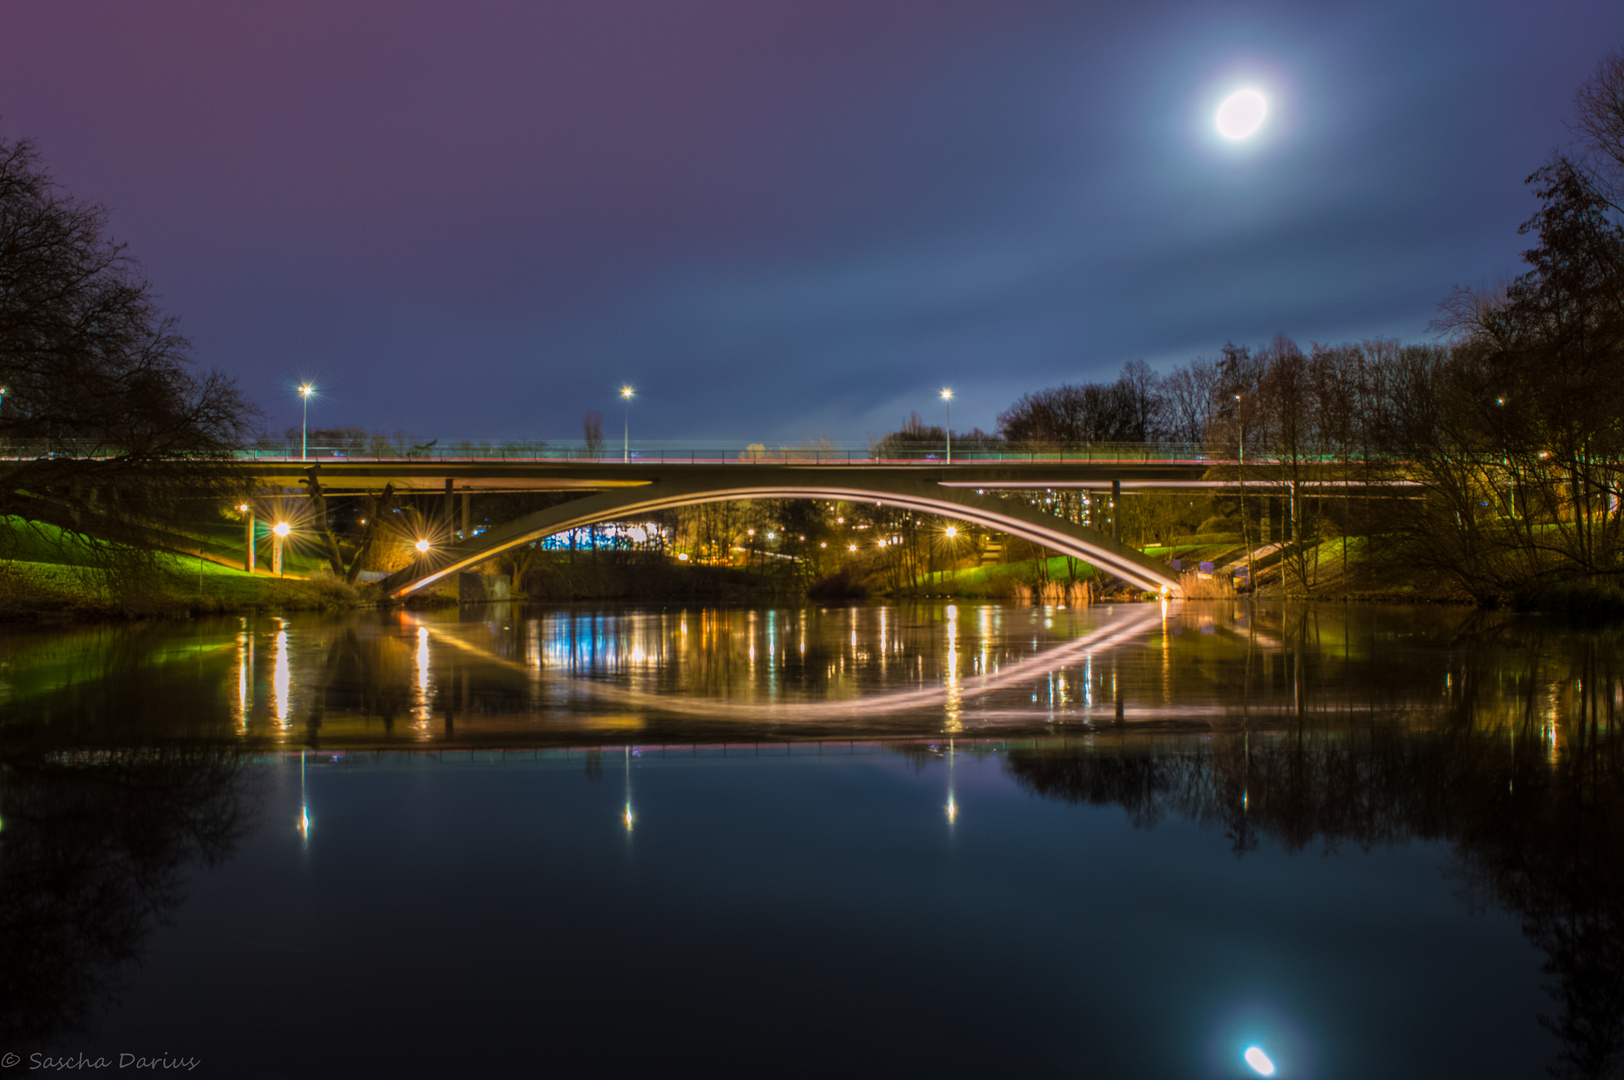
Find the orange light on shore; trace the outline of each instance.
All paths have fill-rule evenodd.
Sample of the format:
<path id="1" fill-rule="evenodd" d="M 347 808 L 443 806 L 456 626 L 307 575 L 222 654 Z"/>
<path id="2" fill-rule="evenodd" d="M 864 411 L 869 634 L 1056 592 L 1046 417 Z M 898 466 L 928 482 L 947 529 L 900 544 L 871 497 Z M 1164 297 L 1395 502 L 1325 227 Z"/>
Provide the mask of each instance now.
<path id="1" fill-rule="evenodd" d="M 429 551 L 431 545 L 427 539 L 419 539 L 414 546 L 417 551 L 421 553 L 425 553 Z"/>
<path id="2" fill-rule="evenodd" d="M 285 522 L 279 522 L 272 528 L 272 532 L 279 537 L 285 538 L 291 533 L 291 526 Z"/>

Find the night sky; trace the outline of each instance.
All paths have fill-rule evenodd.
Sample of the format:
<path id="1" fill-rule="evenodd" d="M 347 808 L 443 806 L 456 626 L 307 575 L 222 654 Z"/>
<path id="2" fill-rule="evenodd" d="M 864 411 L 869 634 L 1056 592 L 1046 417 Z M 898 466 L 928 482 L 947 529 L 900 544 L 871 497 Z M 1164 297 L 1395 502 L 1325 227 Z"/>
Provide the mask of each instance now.
<path id="1" fill-rule="evenodd" d="M 315 381 L 311 426 L 351 424 L 436 438 L 578 438 L 588 409 L 618 434 L 621 382 L 637 386 L 632 438 L 792 442 L 882 435 L 914 409 L 940 424 L 940 387 L 954 386 L 953 428 L 986 427 L 1019 394 L 1068 381 L 1112 378 L 1126 360 L 1162 368 L 1285 332 L 1304 345 L 1381 335 L 1420 342 L 1449 288 L 1518 272 L 1518 226 L 1535 207 L 1522 178 L 1571 143 L 1572 95 L 1605 53 L 1624 45 L 1624 9 L 1617 1 L 1111 4 L 884 0 L 351 4 L 279 3 L 11 3 L 0 9 L 0 133 L 35 139 L 55 175 L 80 197 L 103 203 L 204 365 L 234 374 L 276 431 L 299 422 L 298 381 Z M 1218 100 L 1243 84 L 1265 91 L 1272 111 L 1258 137 L 1227 144 L 1212 125 Z"/>

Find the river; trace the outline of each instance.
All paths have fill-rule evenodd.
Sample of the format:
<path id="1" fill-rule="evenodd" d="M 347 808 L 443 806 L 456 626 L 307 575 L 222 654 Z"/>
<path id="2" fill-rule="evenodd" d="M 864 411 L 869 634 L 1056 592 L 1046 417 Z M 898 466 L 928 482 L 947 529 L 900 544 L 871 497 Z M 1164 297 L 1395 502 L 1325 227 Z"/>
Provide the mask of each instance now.
<path id="1" fill-rule="evenodd" d="M 490 608 L 7 630 L 0 641 L 0 1057 L 11 1072 L 176 1070 L 221 1077 L 695 1073 L 1199 1077 L 1281 1077 L 1615 1075 L 1624 1045 L 1624 749 L 1614 722 L 1624 696 L 1619 634 L 1566 631 L 1540 620 L 1438 607 L 1192 603 L 1040 607 L 973 603 L 818 608 Z"/>

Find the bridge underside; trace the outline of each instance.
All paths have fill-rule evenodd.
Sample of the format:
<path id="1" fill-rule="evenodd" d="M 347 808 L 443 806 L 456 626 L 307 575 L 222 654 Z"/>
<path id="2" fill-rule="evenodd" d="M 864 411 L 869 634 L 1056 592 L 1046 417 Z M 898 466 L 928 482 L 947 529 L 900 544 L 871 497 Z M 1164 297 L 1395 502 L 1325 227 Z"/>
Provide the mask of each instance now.
<path id="1" fill-rule="evenodd" d="M 641 515 L 653 511 L 727 500 L 808 498 L 857 502 L 870 501 L 968 521 L 1020 537 L 1063 554 L 1074 556 L 1148 591 L 1179 595 L 1181 583 L 1170 568 L 1092 529 L 1040 513 L 1021 501 L 1001 499 L 921 477 L 864 475 L 858 472 L 752 466 L 663 478 L 633 487 L 620 487 L 530 514 L 437 553 L 434 566 L 408 568 L 387 579 L 382 585 L 389 598 L 401 599 L 451 574 L 471 568 L 504 551 L 573 528 Z"/>

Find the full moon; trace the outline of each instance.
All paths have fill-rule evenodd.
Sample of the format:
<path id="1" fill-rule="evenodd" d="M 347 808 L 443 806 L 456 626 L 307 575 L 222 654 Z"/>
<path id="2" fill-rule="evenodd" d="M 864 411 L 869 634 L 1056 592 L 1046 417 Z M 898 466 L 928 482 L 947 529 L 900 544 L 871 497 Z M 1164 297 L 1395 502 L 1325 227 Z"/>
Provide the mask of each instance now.
<path id="1" fill-rule="evenodd" d="M 1216 123 L 1219 133 L 1228 139 L 1237 140 L 1248 137 L 1257 131 L 1266 116 L 1267 102 L 1261 93 L 1252 89 L 1245 89 L 1233 93 L 1223 101 L 1217 112 Z"/>

